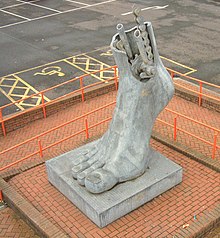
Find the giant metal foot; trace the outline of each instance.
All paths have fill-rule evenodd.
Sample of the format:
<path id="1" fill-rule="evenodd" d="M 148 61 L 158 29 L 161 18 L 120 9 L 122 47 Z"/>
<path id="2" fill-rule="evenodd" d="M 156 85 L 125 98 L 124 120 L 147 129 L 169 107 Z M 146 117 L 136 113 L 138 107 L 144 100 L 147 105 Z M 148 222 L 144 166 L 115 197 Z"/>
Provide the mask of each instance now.
<path id="1" fill-rule="evenodd" d="M 144 23 L 142 19 L 139 15 L 139 11 L 135 8 L 134 13 L 136 18 L 137 26 L 130 30 L 125 32 L 122 24 L 117 25 L 118 33 L 112 38 L 111 48 L 118 67 L 120 79 L 119 80 L 119 89 L 117 97 L 117 102 L 112 121 L 108 130 L 103 137 L 94 143 L 92 148 L 88 148 L 88 151 L 81 154 L 74 162 L 72 170 L 72 175 L 80 184 L 85 186 L 91 193 L 101 193 L 110 189 L 118 183 L 133 179 L 141 175 L 146 171 L 152 151 L 149 144 L 153 126 L 158 115 L 164 108 L 172 98 L 174 91 L 172 80 L 162 63 L 158 53 L 152 27 L 150 22 Z"/>

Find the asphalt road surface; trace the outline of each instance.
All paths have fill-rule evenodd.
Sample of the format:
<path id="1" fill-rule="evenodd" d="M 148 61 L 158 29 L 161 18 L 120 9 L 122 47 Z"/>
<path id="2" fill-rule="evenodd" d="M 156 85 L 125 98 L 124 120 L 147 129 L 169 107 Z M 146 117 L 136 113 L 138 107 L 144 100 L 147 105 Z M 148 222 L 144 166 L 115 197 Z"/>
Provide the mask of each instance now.
<path id="1" fill-rule="evenodd" d="M 109 65 L 114 65 L 113 58 L 105 47 L 109 45 L 112 37 L 116 32 L 117 23 L 123 23 L 126 29 L 135 25 L 133 16 L 130 12 L 134 3 L 141 8 L 144 19 L 152 22 L 160 55 L 162 55 L 169 67 L 170 62 L 165 59 L 169 59 L 193 70 L 190 75 L 215 84 L 220 85 L 220 62 L 219 58 L 220 48 L 220 17 L 220 0 L 133 0 L 128 1 L 124 0 L 82 0 L 77 1 L 69 0 L 0 0 L 0 46 L 1 50 L 0 65 L 0 97 L 0 106 L 19 99 L 23 95 L 29 95 L 84 73 L 82 68 L 71 65 L 72 56 L 80 55 L 75 60 L 83 60 L 88 62 L 88 57 L 92 57 L 89 63 L 91 67 L 97 63 Z M 45 70 L 61 70 L 61 75 L 41 73 Z M 11 84 L 17 91 L 13 95 L 9 89 Z M 19 92 L 25 84 L 29 91 Z M 178 70 L 179 65 L 173 64 L 173 68 Z M 70 63 L 63 59 L 70 58 Z M 48 64 L 58 60 L 58 65 L 53 63 Z M 52 97 L 55 95 L 49 95 L 48 100 Z M 89 54 L 82 55 L 85 51 Z M 183 70 L 189 69 L 183 67 Z"/>

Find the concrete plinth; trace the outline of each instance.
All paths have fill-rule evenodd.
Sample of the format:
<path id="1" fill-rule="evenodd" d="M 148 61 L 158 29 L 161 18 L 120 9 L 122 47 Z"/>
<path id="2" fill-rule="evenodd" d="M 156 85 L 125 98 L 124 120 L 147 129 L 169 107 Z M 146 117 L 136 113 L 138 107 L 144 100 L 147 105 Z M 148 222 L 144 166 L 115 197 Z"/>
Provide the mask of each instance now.
<path id="1" fill-rule="evenodd" d="M 143 175 L 134 180 L 119 184 L 109 191 L 99 194 L 92 194 L 87 191 L 85 187 L 79 185 L 77 181 L 72 178 L 71 174 L 72 162 L 79 154 L 81 148 L 72 151 L 57 157 L 46 162 L 46 164 L 49 181 L 74 204 L 90 219 L 101 228 L 105 226 L 142 205 L 176 185 L 182 181 L 182 168 L 162 155 L 155 151 L 152 153 L 152 157 L 150 161 L 149 168 Z"/>

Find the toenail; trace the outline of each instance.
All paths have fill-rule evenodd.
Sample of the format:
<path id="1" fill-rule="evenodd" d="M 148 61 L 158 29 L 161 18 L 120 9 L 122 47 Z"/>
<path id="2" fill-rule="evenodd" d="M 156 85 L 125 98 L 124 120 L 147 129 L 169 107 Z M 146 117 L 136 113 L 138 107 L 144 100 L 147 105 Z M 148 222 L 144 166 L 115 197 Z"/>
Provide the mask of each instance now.
<path id="1" fill-rule="evenodd" d="M 91 182 L 91 183 L 96 184 L 101 182 L 101 176 L 98 174 L 92 174 L 94 175 L 89 175 L 86 179 Z"/>

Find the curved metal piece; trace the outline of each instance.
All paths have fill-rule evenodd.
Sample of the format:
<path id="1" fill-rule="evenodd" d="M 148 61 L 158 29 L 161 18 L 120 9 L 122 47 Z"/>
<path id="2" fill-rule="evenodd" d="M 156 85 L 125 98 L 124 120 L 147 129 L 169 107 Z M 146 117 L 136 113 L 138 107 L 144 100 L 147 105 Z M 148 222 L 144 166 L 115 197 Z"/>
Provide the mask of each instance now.
<path id="1" fill-rule="evenodd" d="M 118 24 L 116 28 L 119 34 L 120 38 L 122 42 L 127 55 L 128 55 L 128 58 L 131 59 L 133 58 L 133 56 L 128 40 L 127 36 L 125 32 L 123 24 Z"/>
<path id="2" fill-rule="evenodd" d="M 142 33 L 138 30 L 137 29 L 134 33 L 135 38 L 140 54 L 142 59 L 145 64 L 148 64 L 149 62 L 147 54 L 145 50 L 145 49 L 143 41 L 141 34 Z"/>

